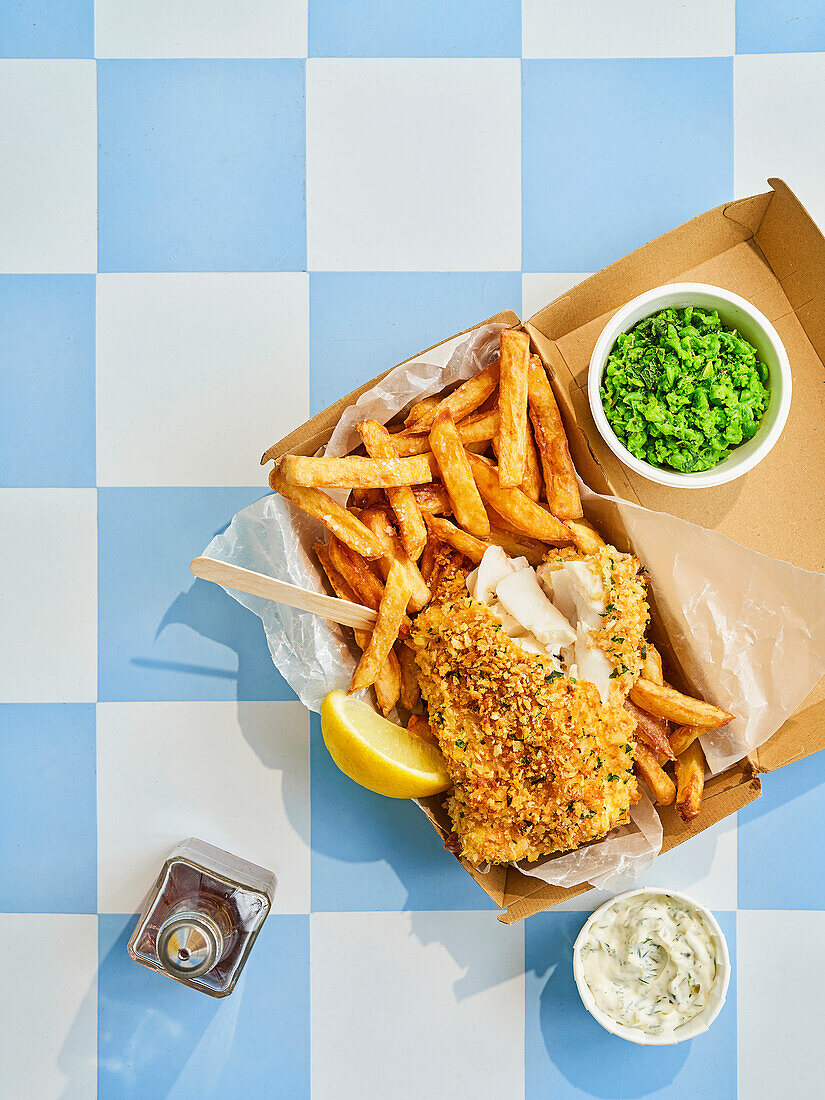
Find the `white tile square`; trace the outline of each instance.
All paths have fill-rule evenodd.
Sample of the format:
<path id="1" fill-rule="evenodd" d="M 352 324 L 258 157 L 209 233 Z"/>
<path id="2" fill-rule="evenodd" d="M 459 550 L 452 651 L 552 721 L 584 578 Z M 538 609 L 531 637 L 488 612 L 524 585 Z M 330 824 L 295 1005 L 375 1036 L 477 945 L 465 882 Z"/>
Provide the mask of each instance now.
<path id="1" fill-rule="evenodd" d="M 307 179 L 308 261 L 310 270 L 518 270 L 521 266 L 521 184 L 520 61 L 516 59 L 309 59 L 307 66 Z"/>
<path id="2" fill-rule="evenodd" d="M 639 886 L 665 887 L 686 893 L 714 910 L 721 911 L 735 911 L 737 907 L 737 824 L 735 816 L 731 816 L 659 857 L 653 866 L 638 882 Z M 591 912 L 616 892 L 592 890 L 562 904 L 559 909 Z"/>
<path id="3" fill-rule="evenodd" d="M 106 274 L 97 279 L 97 440 L 98 484 L 109 486 L 238 486 L 262 484 L 260 457 L 266 448 L 309 417 L 309 289 L 307 273 Z"/>
<path id="4" fill-rule="evenodd" d="M 768 191 L 767 177 L 778 176 L 785 180 L 821 227 L 825 225 L 825 150 L 821 138 L 825 123 L 825 53 L 739 55 L 734 60 L 734 183 L 737 197 Z"/>
<path id="5" fill-rule="evenodd" d="M 95 0 L 95 53 L 98 58 L 274 58 L 307 56 L 307 0 L 233 0 L 232 4 L 221 0 Z"/>
<path id="6" fill-rule="evenodd" d="M 96 491 L 92 489 L 0 489 L 0 603 L 3 625 L 0 635 L 0 698 L 5 702 L 95 702 L 97 698 L 97 542 Z M 54 461 L 59 462 L 59 441 L 55 442 Z"/>
<path id="7" fill-rule="evenodd" d="M 29 1097 L 36 1100 L 87 1100 L 97 1094 L 97 967 L 98 961 L 97 916 L 93 915 L 1 914 L 0 919 L 0 966 L 4 983 L 3 1024 L 0 1034 L 0 1062 L 4 1097 Z"/>
<path id="8" fill-rule="evenodd" d="M 825 957 L 820 947 L 825 933 L 825 913 L 810 911 L 767 911 L 745 910 L 738 912 L 738 1068 L 740 1098 L 787 1097 L 796 1100 L 820 1100 L 823 1094 L 821 1059 L 822 1027 L 822 990 L 825 979 Z"/>
<path id="9" fill-rule="evenodd" d="M 523 56 L 527 58 L 583 58 L 727 56 L 734 53 L 735 31 L 734 0 L 636 0 L 630 5 L 606 0 L 523 0 Z"/>
<path id="10" fill-rule="evenodd" d="M 182 840 L 191 835 L 273 871 L 278 879 L 274 912 L 307 913 L 310 899 L 309 727 L 307 711 L 298 702 L 149 702 L 98 704 L 98 823 L 99 911 L 118 913 L 136 912 L 168 853 Z"/>
<path id="11" fill-rule="evenodd" d="M 565 293 L 589 277 L 593 273 L 525 273 L 522 277 L 522 319 L 526 320 Z"/>
<path id="12" fill-rule="evenodd" d="M 0 271 L 12 273 L 72 273 L 95 272 L 97 265 L 97 134 L 96 69 L 94 60 L 1 60 L 0 65 L 0 148 L 3 152 L 3 169 L 0 175 Z"/>
<path id="13" fill-rule="evenodd" d="M 362 1100 L 367 1097 L 419 1100 L 421 1096 L 512 1097 L 524 1095 L 524 952 L 523 925 L 506 928 L 489 912 L 365 913 L 311 915 L 312 1093 L 314 1100 Z"/>

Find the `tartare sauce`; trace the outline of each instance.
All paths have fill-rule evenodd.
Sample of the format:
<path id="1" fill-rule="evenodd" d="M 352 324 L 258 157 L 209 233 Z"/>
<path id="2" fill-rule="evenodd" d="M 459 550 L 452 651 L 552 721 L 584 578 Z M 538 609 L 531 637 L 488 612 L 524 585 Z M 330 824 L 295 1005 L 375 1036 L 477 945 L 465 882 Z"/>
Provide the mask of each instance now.
<path id="1" fill-rule="evenodd" d="M 701 913 L 687 903 L 663 893 L 633 896 L 608 907 L 592 925 L 580 952 L 585 978 L 599 1009 L 618 1023 L 653 1035 L 671 1031 L 697 1016 L 706 1006 L 717 977 L 717 958 L 713 933 Z"/>

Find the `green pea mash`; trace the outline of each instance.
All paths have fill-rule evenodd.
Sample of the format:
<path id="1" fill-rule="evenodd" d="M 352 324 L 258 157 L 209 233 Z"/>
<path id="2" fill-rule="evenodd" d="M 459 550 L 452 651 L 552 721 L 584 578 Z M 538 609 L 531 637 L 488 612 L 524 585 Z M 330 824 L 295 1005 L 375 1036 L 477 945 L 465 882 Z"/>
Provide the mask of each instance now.
<path id="1" fill-rule="evenodd" d="M 710 470 L 726 458 L 734 448 L 753 437 L 770 401 L 768 368 L 758 359 L 756 350 L 739 332 L 722 324 L 717 311 L 689 306 L 683 309 L 667 308 L 638 322 L 629 333 L 619 335 L 605 366 L 600 388 L 601 401 L 608 421 L 621 442 L 636 458 L 658 467 L 668 467 L 686 473 Z"/>

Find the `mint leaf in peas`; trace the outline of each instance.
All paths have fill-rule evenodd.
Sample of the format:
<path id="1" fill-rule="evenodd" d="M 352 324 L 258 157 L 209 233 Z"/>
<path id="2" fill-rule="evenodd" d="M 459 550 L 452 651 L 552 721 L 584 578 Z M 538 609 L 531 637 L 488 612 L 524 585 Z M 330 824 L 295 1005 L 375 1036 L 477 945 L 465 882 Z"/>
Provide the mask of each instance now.
<path id="1" fill-rule="evenodd" d="M 637 323 L 629 333 L 620 334 L 604 368 L 600 393 L 607 419 L 619 439 L 634 456 L 653 465 L 688 473 L 711 469 L 729 455 L 732 449 L 753 437 L 769 404 L 769 370 L 758 358 L 756 350 L 737 330 L 724 326 L 716 311 L 690 306 L 683 309 L 667 308 Z"/>

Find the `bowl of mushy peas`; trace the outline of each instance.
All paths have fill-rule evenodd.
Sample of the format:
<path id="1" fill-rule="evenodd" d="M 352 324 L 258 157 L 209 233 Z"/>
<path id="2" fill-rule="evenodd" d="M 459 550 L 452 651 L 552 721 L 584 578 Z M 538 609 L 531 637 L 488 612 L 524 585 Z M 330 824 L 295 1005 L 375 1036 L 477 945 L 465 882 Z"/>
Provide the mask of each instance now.
<path id="1" fill-rule="evenodd" d="M 594 422 L 610 450 L 629 468 L 650 481 L 678 488 L 708 488 L 735 480 L 754 468 L 773 449 L 785 426 L 791 402 L 792 380 L 787 353 L 772 323 L 754 306 L 729 290 L 704 284 L 680 283 L 655 288 L 635 298 L 615 313 L 599 336 L 591 358 L 588 377 L 588 395 Z"/>

